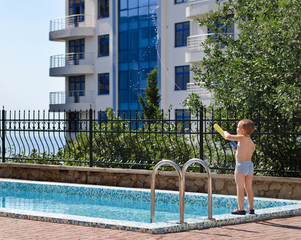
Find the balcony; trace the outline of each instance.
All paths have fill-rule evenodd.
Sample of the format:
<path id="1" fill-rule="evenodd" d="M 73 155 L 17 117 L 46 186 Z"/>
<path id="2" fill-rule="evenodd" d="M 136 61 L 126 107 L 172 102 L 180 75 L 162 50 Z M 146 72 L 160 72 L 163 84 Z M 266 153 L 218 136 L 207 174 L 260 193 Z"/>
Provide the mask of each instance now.
<path id="1" fill-rule="evenodd" d="M 217 3 L 217 2 L 221 2 L 221 3 L 226 1 L 228 0 L 188 0 L 187 3 L 188 3 L 186 9 L 186 17 L 189 18 L 194 18 L 195 16 L 199 16 L 203 15 L 211 10 L 217 10 L 219 6 Z"/>
<path id="2" fill-rule="evenodd" d="M 203 34 L 199 35 L 189 36 L 187 40 L 187 49 L 185 57 L 186 57 L 186 62 L 191 63 L 196 63 L 201 61 L 205 55 L 204 50 L 203 46 L 202 48 L 202 43 L 211 35 L 215 35 L 213 34 Z"/>
<path id="3" fill-rule="evenodd" d="M 92 53 L 69 53 L 65 54 L 57 55 L 50 57 L 50 76 L 59 76 L 78 75 L 93 74 L 94 72 L 94 67 L 93 60 L 94 54 Z"/>
<path id="4" fill-rule="evenodd" d="M 94 108 L 95 102 L 96 92 L 94 91 L 82 90 L 79 90 L 75 91 L 70 91 L 54 92 L 50 92 L 50 111 L 54 112 L 63 111 L 73 111 L 86 110 L 92 108 L 90 107 Z"/>
<path id="5" fill-rule="evenodd" d="M 76 15 L 73 15 L 67 16 L 63 18 L 55 19 L 50 21 L 50 27 L 49 40 L 56 41 L 64 41 L 70 39 L 78 38 L 83 37 L 90 37 L 94 36 L 95 28 L 92 16 L 91 16 L 80 14 Z"/>
<path id="6" fill-rule="evenodd" d="M 189 36 L 187 40 L 187 50 L 185 56 L 185 60 L 187 61 L 185 62 L 197 64 L 195 63 L 200 63 L 205 56 L 204 49 L 202 45 L 202 43 L 206 41 L 209 37 L 213 39 L 217 37 L 217 33 L 207 33 L 209 34 L 205 34 Z M 222 37 L 230 37 L 235 40 L 237 39 L 238 35 L 233 33 L 225 33 L 220 35 L 222 35 Z M 225 46 L 221 45 L 218 47 L 223 48 Z"/>
<path id="7" fill-rule="evenodd" d="M 197 85 L 194 83 L 187 83 L 187 91 L 190 95 L 192 93 L 197 94 L 200 98 L 200 99 L 204 105 L 208 106 L 212 103 L 214 103 L 213 94 L 203 87 L 201 86 L 203 85 Z"/>

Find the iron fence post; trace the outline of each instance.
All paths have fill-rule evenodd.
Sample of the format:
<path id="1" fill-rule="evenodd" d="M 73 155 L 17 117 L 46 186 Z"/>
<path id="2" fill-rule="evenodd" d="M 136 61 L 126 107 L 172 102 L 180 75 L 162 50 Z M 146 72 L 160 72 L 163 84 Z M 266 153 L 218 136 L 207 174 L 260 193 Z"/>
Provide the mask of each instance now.
<path id="1" fill-rule="evenodd" d="M 93 131 L 93 121 L 92 119 L 93 115 L 93 111 L 91 107 L 89 110 L 89 167 L 92 167 L 93 165 L 93 135 L 92 137 Z"/>
<path id="2" fill-rule="evenodd" d="M 203 142 L 203 126 L 204 128 L 203 121 L 203 116 L 204 118 L 203 113 L 204 109 L 205 108 L 201 107 L 200 112 L 200 159 L 205 160 L 203 159 L 204 155 L 204 151 L 203 147 L 204 149 Z"/>
<path id="3" fill-rule="evenodd" d="M 200 148 L 200 159 L 203 160 L 204 160 L 204 151 L 203 138 L 204 132 L 203 134 L 203 129 L 204 125 L 203 124 L 203 120 L 204 116 L 203 115 L 204 108 L 205 107 L 201 106 L 200 111 L 200 142 L 199 140 Z M 200 171 L 201 173 L 204 172 L 204 168 L 201 164 L 200 166 Z"/>
<path id="4" fill-rule="evenodd" d="M 5 111 L 3 108 L 2 113 L 2 163 L 5 163 Z"/>

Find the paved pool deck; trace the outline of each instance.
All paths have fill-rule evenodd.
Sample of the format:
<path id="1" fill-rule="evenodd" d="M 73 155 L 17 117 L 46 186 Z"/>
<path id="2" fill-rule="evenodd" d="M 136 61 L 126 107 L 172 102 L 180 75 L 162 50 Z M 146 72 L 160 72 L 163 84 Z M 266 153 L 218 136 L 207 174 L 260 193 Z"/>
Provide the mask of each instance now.
<path id="1" fill-rule="evenodd" d="M 44 222 L 18 219 L 6 217 L 0 217 L 0 240 L 34 240 L 38 239 L 47 240 L 79 240 L 102 239 L 118 240 L 129 239 L 134 240 L 132 239 L 142 240 L 147 239 L 164 240 L 169 239 L 173 240 L 212 239 L 216 240 L 231 239 L 248 239 L 287 240 L 301 240 L 301 215 L 293 216 L 259 221 L 255 222 L 239 224 L 199 230 L 193 230 L 185 232 L 152 235 L 153 234 L 106 229 L 72 225 Z"/>

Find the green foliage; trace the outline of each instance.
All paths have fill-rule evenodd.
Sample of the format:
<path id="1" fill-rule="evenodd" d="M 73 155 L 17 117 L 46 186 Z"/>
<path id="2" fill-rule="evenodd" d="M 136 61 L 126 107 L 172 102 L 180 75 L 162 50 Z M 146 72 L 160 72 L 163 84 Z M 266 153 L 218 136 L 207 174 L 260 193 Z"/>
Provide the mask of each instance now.
<path id="1" fill-rule="evenodd" d="M 141 164 L 140 168 L 144 168 L 149 169 L 153 163 L 155 164 L 163 159 L 171 159 L 182 166 L 188 159 L 193 157 L 195 150 L 188 142 L 192 140 L 184 136 L 182 124 L 172 124 L 168 121 L 160 120 L 138 120 L 137 126 L 130 126 L 129 122 L 116 117 L 110 108 L 107 113 L 108 119 L 100 124 L 95 124 L 93 133 L 93 163 L 98 166 L 124 167 L 124 163 L 131 167 L 136 164 Z M 68 159 L 73 159 L 76 161 L 85 159 L 89 159 L 87 147 L 88 146 L 89 136 L 85 134 L 81 134 L 76 139 L 68 143 Z"/>
<path id="2" fill-rule="evenodd" d="M 211 11 L 203 18 L 198 20 L 201 25 L 206 25 L 211 31 L 223 33 L 224 26 L 217 27 L 217 22 L 229 26 L 236 22 L 240 37 L 220 34 L 214 40 L 210 38 L 203 44 L 206 55 L 202 62 L 203 68 L 194 68 L 197 82 L 204 83 L 207 88 L 214 93 L 214 97 L 218 104 L 229 108 L 244 108 L 251 112 L 266 108 L 276 116 L 292 117 L 294 112 L 300 116 L 301 102 L 301 23 L 301 5 L 299 0 L 230 0 L 222 5 L 218 11 Z M 212 89 L 212 81 L 218 81 L 218 85 Z M 230 14 L 234 14 L 234 17 L 223 20 Z M 226 48 L 219 48 L 222 44 Z"/>
<path id="3" fill-rule="evenodd" d="M 301 171 L 301 164 L 300 160 L 301 152 L 301 144 L 300 138 L 301 132 L 300 119 L 288 119 L 274 118 L 273 121 L 263 121 L 257 128 L 256 133 L 253 137 L 256 145 L 256 149 L 257 159 L 255 159 L 255 166 L 259 169 L 264 169 L 274 171 L 266 174 L 268 175 L 279 176 L 296 176 L 300 177 L 300 174 L 293 174 L 289 172 L 294 172 Z M 275 170 L 279 172 L 277 174 Z"/>
<path id="4" fill-rule="evenodd" d="M 143 119 L 155 119 L 160 118 L 160 113 L 159 109 L 160 103 L 161 96 L 160 98 L 159 92 L 157 76 L 157 69 L 156 67 L 149 73 L 148 74 L 147 83 L 147 87 L 144 91 L 144 97 L 140 94 L 138 95 L 139 99 L 139 103 L 141 104 L 143 115 Z"/>

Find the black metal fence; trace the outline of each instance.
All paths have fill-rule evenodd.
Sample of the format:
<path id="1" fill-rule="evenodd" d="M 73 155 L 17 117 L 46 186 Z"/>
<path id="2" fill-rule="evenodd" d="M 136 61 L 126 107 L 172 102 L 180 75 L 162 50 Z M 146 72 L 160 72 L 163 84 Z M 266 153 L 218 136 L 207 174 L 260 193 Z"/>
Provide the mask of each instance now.
<path id="1" fill-rule="evenodd" d="M 150 169 L 159 161 L 163 159 L 170 159 L 182 165 L 191 158 L 200 158 L 205 160 L 212 169 L 224 173 L 232 173 L 235 166 L 235 153 L 230 146 L 229 142 L 223 139 L 213 128 L 213 124 L 217 123 L 226 130 L 232 133 L 236 132 L 237 122 L 243 118 L 250 118 L 256 123 L 256 130 L 252 136 L 257 147 L 253 159 L 257 174 L 284 176 L 301 176 L 301 133 L 300 118 L 284 119 L 275 118 L 270 119 L 260 115 L 252 116 L 246 116 L 243 111 L 228 113 L 220 109 L 216 110 L 210 110 L 202 108 L 197 115 L 190 118 L 172 119 L 170 113 L 162 114 L 161 119 L 151 120 L 141 119 L 138 113 L 131 114 L 130 119 L 125 119 L 125 113 L 121 113 L 116 117 L 113 112 L 96 112 L 91 110 L 80 112 L 53 113 L 45 111 L 37 111 L 27 112 L 2 110 L 1 119 L 1 156 L 2 162 L 20 162 L 63 165 L 131 168 Z"/>

